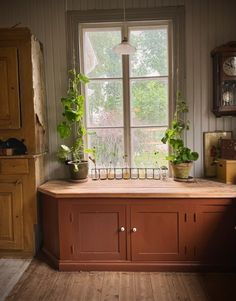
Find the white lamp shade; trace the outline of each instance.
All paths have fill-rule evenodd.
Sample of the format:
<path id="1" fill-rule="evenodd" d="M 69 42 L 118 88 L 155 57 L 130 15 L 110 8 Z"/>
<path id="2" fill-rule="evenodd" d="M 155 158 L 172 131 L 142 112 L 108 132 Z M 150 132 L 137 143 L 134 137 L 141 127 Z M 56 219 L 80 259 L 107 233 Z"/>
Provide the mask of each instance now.
<path id="1" fill-rule="evenodd" d="M 135 53 L 136 49 L 135 47 L 130 44 L 129 43 L 127 39 L 128 38 L 124 38 L 121 43 L 114 47 L 113 46 L 113 51 L 118 54 L 125 55 L 129 55 Z"/>

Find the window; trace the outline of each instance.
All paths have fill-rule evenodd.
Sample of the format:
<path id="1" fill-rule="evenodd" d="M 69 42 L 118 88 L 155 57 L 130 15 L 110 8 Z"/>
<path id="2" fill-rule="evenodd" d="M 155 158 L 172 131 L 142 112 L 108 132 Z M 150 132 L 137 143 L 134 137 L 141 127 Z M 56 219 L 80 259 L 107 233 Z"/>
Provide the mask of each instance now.
<path id="1" fill-rule="evenodd" d="M 86 105 L 86 128 L 95 134 L 88 135 L 88 147 L 96 147 L 98 166 L 108 166 L 110 161 L 115 166 L 123 166 L 123 156 L 127 155 L 130 166 L 135 167 L 153 167 L 158 157 L 158 164 L 166 164 L 165 157 L 168 151 L 167 146 L 160 141 L 168 125 L 170 77 L 169 68 L 170 64 L 169 60 L 170 52 L 168 23 L 152 22 L 129 22 L 124 25 L 112 23 L 100 24 L 84 24 L 80 25 L 81 37 L 81 69 L 91 80 L 85 87 Z M 111 49 L 121 41 L 122 31 L 129 35 L 129 42 L 138 49 L 133 56 L 119 56 Z M 157 158 L 154 152 L 158 151 Z"/>

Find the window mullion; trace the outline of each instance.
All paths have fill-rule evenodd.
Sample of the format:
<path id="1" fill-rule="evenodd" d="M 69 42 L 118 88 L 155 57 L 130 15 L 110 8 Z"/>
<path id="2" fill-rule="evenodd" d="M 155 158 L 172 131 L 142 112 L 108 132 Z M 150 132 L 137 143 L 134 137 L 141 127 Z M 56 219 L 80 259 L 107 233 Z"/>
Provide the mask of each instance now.
<path id="1" fill-rule="evenodd" d="M 125 154 L 128 156 L 128 160 L 129 166 L 131 163 L 131 143 L 130 139 L 131 135 L 130 130 L 130 97 L 129 78 L 129 56 L 127 55 L 123 55 L 122 59 L 123 67 L 123 102 L 124 122 L 124 150 Z"/>

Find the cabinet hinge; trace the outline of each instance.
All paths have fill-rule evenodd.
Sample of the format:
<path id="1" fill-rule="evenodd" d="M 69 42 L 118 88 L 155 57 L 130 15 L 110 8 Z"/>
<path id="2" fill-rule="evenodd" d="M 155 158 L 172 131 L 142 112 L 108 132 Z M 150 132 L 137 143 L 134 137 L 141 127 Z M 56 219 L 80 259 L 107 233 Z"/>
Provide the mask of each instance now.
<path id="1" fill-rule="evenodd" d="M 72 245 L 71 244 L 70 249 L 71 254 L 74 254 L 74 245 Z"/>
<path id="2" fill-rule="evenodd" d="M 69 219 L 72 224 L 73 221 L 73 214 L 71 212 L 69 215 Z"/>
<path id="3" fill-rule="evenodd" d="M 187 214 L 185 212 L 184 217 L 184 222 L 187 222 Z"/>

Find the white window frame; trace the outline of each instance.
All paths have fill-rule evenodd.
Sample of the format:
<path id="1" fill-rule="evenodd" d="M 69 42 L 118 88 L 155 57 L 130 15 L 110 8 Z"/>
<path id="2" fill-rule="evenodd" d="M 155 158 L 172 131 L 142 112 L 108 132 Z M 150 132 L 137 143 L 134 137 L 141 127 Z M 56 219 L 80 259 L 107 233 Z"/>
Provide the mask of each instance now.
<path id="1" fill-rule="evenodd" d="M 122 77 L 104 78 L 91 78 L 92 81 L 101 80 L 123 80 L 123 126 L 119 127 L 113 126 L 107 128 L 123 128 L 124 150 L 124 154 L 126 154 L 129 166 L 132 165 L 131 161 L 132 156 L 131 135 L 131 129 L 134 128 L 168 128 L 169 118 L 167 124 L 161 126 L 155 125 L 141 125 L 131 126 L 131 114 L 130 107 L 131 103 L 130 94 L 130 88 L 131 80 L 135 79 L 139 80 L 146 79 L 154 79 L 156 80 L 165 78 L 168 82 L 168 112 L 169 114 L 170 100 L 169 94 L 170 96 L 172 92 L 172 80 L 170 76 L 172 73 L 172 29 L 171 31 L 172 25 L 171 21 L 128 21 L 125 23 L 115 22 L 97 23 L 81 23 L 79 26 L 79 37 L 80 61 L 81 71 L 85 74 L 84 65 L 84 30 L 88 29 L 94 31 L 99 31 L 99 29 L 105 30 L 120 29 L 121 31 L 121 40 L 124 35 L 129 37 L 131 29 L 145 29 L 143 28 L 151 29 L 149 28 L 161 29 L 163 28 L 167 30 L 167 34 L 168 38 L 167 40 L 168 56 L 168 70 L 167 75 L 154 76 L 132 77 L 130 75 L 130 61 L 128 55 L 122 56 Z M 96 129 L 103 129 L 107 127 L 96 126 L 91 128 L 87 125 L 86 120 L 88 118 L 85 118 L 85 126 L 88 130 L 92 129 L 96 131 Z M 88 113 L 85 101 L 85 110 L 87 115 Z M 85 144 L 88 144 L 87 140 Z"/>
<path id="2" fill-rule="evenodd" d="M 132 21 L 134 26 L 139 24 L 143 21 L 150 21 L 163 23 L 167 22 L 169 26 L 169 74 L 168 72 L 169 80 L 169 120 L 171 120 L 173 116 L 173 112 L 175 111 L 175 96 L 178 89 L 185 95 L 185 77 L 186 79 L 185 70 L 185 10 L 184 6 L 173 6 L 171 7 L 164 7 L 145 9 L 126 9 L 126 21 Z M 103 27 L 107 22 L 117 24 L 123 24 L 123 9 L 116 9 L 112 10 L 100 10 L 78 11 L 67 11 L 67 28 L 68 32 L 67 37 L 67 47 L 68 69 L 75 68 L 80 71 L 80 65 L 81 56 L 79 44 L 81 37 L 79 33 L 79 27 L 84 24 L 92 23 Z M 126 135 L 126 146 L 130 141 L 130 135 Z M 130 110 L 124 108 L 126 114 L 129 114 Z M 125 115 L 123 118 L 129 120 Z M 124 99 L 130 96 L 125 95 Z M 124 67 L 122 72 L 125 72 Z"/>

